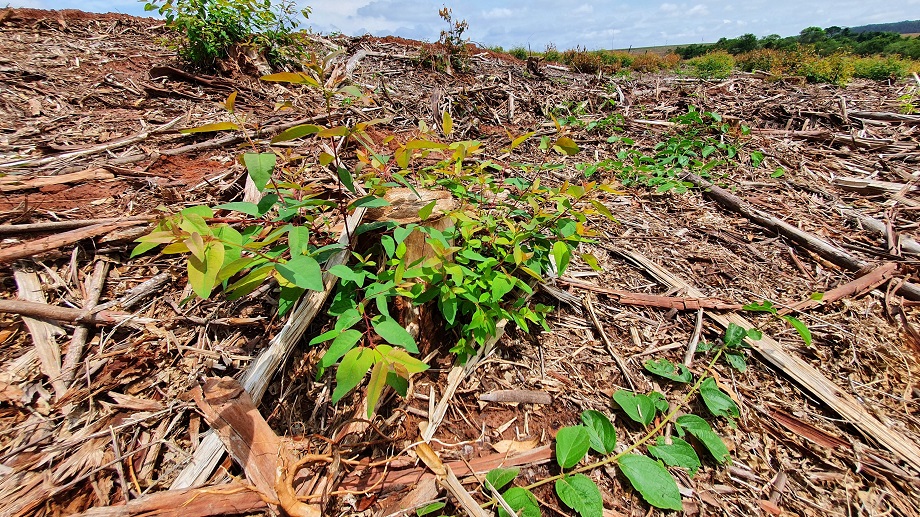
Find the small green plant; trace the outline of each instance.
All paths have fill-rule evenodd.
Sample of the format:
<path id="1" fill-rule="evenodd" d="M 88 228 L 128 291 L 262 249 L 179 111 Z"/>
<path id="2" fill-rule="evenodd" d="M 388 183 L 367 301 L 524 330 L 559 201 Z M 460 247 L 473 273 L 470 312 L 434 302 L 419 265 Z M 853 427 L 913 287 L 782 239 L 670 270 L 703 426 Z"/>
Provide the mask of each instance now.
<path id="1" fill-rule="evenodd" d="M 693 184 L 681 179 L 682 172 L 689 171 L 706 176 L 715 168 L 737 158 L 739 145 L 733 136 L 731 127 L 718 113 L 698 111 L 691 105 L 687 113 L 671 119 L 678 128 L 668 140 L 655 144 L 653 155 L 648 155 L 632 147 L 632 141 L 615 135 L 608 138 L 608 142 L 628 144 L 626 148 L 619 150 L 614 165 L 624 186 L 641 185 L 654 188 L 660 193 L 671 191 L 684 194 Z M 749 133 L 749 128 L 741 127 L 742 136 Z"/>
<path id="2" fill-rule="evenodd" d="M 528 58 L 528 52 L 526 48 L 522 46 L 516 46 L 509 49 L 508 53 L 518 59 L 523 61 Z"/>
<path id="3" fill-rule="evenodd" d="M 735 60 L 733 56 L 723 51 L 716 51 L 692 59 L 687 63 L 690 66 L 692 75 L 704 79 L 724 79 L 731 75 L 735 65 Z"/>
<path id="4" fill-rule="evenodd" d="M 464 38 L 464 34 L 469 28 L 468 22 L 464 19 L 460 20 L 455 20 L 451 9 L 446 6 L 439 10 L 439 15 L 448 25 L 448 29 L 441 31 L 439 41 L 445 48 L 447 52 L 446 58 L 448 66 L 459 71 L 464 71 L 469 69 L 469 53 L 467 47 L 470 39 Z"/>
<path id="5" fill-rule="evenodd" d="M 231 48 L 237 44 L 252 43 L 267 54 L 270 62 L 277 63 L 284 55 L 283 47 L 294 44 L 293 33 L 297 26 L 295 2 L 291 0 L 282 0 L 273 5 L 272 0 L 149 0 L 145 5 L 145 11 L 155 11 L 164 16 L 168 25 L 186 37 L 179 50 L 180 56 L 197 68 L 212 69 L 219 60 L 226 58 Z M 299 12 L 305 17 L 309 16 L 310 9 L 306 8 Z"/>
<path id="6" fill-rule="evenodd" d="M 780 315 L 778 311 L 772 302 L 767 299 L 760 303 L 752 303 L 744 305 L 742 309 L 753 312 L 762 312 L 767 313 L 786 322 L 798 332 L 806 346 L 812 346 L 812 334 L 806 325 L 801 321 L 793 316 L 785 315 Z M 822 296 L 821 292 L 812 295 L 815 300 L 820 300 Z"/>
<path id="7" fill-rule="evenodd" d="M 658 417 L 658 423 L 650 429 L 635 443 L 617 452 L 617 432 L 609 417 L 600 411 L 588 410 L 581 414 L 581 424 L 560 429 L 557 433 L 555 454 L 560 473 L 525 486 L 505 488 L 515 480 L 518 474 L 518 469 L 496 469 L 487 473 L 485 486 L 493 496 L 490 503 L 496 505 L 500 516 L 521 515 L 538 517 L 541 513 L 539 504 L 531 489 L 553 482 L 557 498 L 581 517 L 599 517 L 603 515 L 603 505 L 600 490 L 592 478 L 585 474 L 603 466 L 616 465 L 633 488 L 653 507 L 679 511 L 683 509 L 679 487 L 667 468 L 683 468 L 692 478 L 703 464 L 698 448 L 702 449 L 719 465 L 730 462 L 729 450 L 707 421 L 692 412 L 678 416 L 679 412 L 689 411 L 689 402 L 697 396 L 709 413 L 715 418 L 725 418 L 731 426 L 740 415 L 740 410 L 730 395 L 724 392 L 712 376 L 706 375 L 696 379 L 686 366 L 660 359 L 647 361 L 644 365 L 648 372 L 673 382 L 676 386 L 693 384 L 673 407 L 662 393 L 642 394 L 620 389 L 613 394 L 613 402 L 629 419 L 647 429 Z M 730 324 L 725 332 L 721 346 L 705 345 L 705 352 L 715 351 L 707 372 L 724 354 L 732 367 L 744 366 L 745 338 L 758 339 L 762 337 L 759 331 Z M 664 427 L 673 422 L 678 436 L 661 435 Z M 587 465 L 577 466 L 592 452 L 601 458 Z M 690 436 L 699 447 L 690 444 Z"/>
<path id="8" fill-rule="evenodd" d="M 279 314 L 287 312 L 306 290 L 325 290 L 324 273 L 341 279 L 328 311 L 335 321 L 332 329 L 312 339 L 311 344 L 330 343 L 318 366 L 318 376 L 338 364 L 332 402 L 337 402 L 370 375 L 367 391 L 369 416 L 387 385 L 405 395 L 409 377 L 428 368 L 413 355 L 419 352 L 415 339 L 392 313 L 397 297 L 413 305 L 434 304 L 455 343 L 450 350 L 463 362 L 496 333 L 500 320 L 509 320 L 527 332 L 532 324 L 546 327 L 547 306 L 528 302 L 533 283 L 565 272 L 579 244 L 591 236 L 587 218 L 594 215 L 612 218 L 610 211 L 593 197 L 608 186 L 593 183 L 547 187 L 523 178 L 496 179 L 493 162 L 478 159 L 483 147 L 479 141 L 439 142 L 424 137 L 403 143 L 391 154 L 381 154 L 366 135 L 366 128 L 380 121 L 369 121 L 350 126 L 323 127 L 306 123 L 289 129 L 271 139 L 273 144 L 301 138 L 328 138 L 334 150 L 337 139 L 346 139 L 357 145 L 355 173 L 342 166 L 340 157 L 322 152 L 319 166 L 335 166 L 340 201 L 321 198 L 311 187 L 296 182 L 296 172 L 278 161 L 284 154 L 262 150 L 250 139 L 251 151 L 240 158 L 262 198 L 257 202 L 234 202 L 212 207 L 197 205 L 162 219 L 150 235 L 140 238 L 132 256 L 163 246 L 162 253 L 187 255 L 188 282 L 197 296 L 207 298 L 219 289 L 231 300 L 245 296 L 269 280 L 280 285 Z M 462 205 L 446 215 L 454 224 L 442 229 L 418 223 L 370 222 L 349 229 L 346 216 L 356 210 L 387 206 L 386 193 L 397 186 L 418 194 L 418 189 L 447 189 Z M 321 64 L 310 64 L 304 72 L 284 72 L 262 77 L 266 80 L 322 89 L 328 111 L 336 98 L 362 95 L 354 86 L 327 89 Z M 245 117 L 234 110 L 235 93 L 225 102 L 231 121 L 208 124 L 185 132 L 239 130 L 248 138 Z M 407 238 L 420 233 L 434 255 L 409 261 Z M 571 139 L 560 135 L 550 146 L 556 153 L 575 154 L 579 149 Z M 355 249 L 355 237 L 361 233 L 377 237 L 368 249 Z M 345 236 L 335 240 L 329 226 L 335 220 L 345 221 Z M 417 211 L 420 223 L 430 218 L 437 202 L 432 201 Z M 434 166 L 412 168 L 413 159 L 442 157 Z M 441 130 L 446 137 L 452 134 L 453 122 L 445 111 Z M 533 132 L 512 139 L 509 153 L 532 136 Z M 325 269 L 321 264 L 334 255 L 349 259 Z M 596 265 L 596 258 L 583 254 L 584 261 Z"/>

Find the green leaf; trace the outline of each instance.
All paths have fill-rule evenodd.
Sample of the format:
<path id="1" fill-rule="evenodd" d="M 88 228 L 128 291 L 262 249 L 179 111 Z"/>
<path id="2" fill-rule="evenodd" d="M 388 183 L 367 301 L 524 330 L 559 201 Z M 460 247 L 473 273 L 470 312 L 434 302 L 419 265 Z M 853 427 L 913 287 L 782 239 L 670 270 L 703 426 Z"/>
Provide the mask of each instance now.
<path id="1" fill-rule="evenodd" d="M 356 284 L 360 287 L 362 287 L 365 276 L 364 271 L 356 271 L 344 264 L 336 264 L 328 270 L 329 273 L 343 280 L 354 282 Z"/>
<path id="2" fill-rule="evenodd" d="M 445 110 L 442 115 L 442 126 L 444 135 L 446 136 L 451 134 L 453 130 L 453 126 L 452 119 L 448 111 Z"/>
<path id="3" fill-rule="evenodd" d="M 552 256 L 555 262 L 556 270 L 556 275 L 561 277 L 564 273 L 568 265 L 571 258 L 571 252 L 569 247 L 564 241 L 557 241 L 553 243 L 552 250 Z"/>
<path id="4" fill-rule="evenodd" d="M 742 327 L 734 323 L 730 323 L 726 329 L 724 339 L 725 344 L 730 347 L 740 345 L 746 336 L 746 330 Z"/>
<path id="5" fill-rule="evenodd" d="M 367 389 L 367 418 L 372 418 L 374 410 L 386 384 L 388 370 L 387 365 L 383 362 L 377 362 L 373 367 Z"/>
<path id="6" fill-rule="evenodd" d="M 322 272 L 319 263 L 311 256 L 299 255 L 292 258 L 284 264 L 277 264 L 276 269 L 281 276 L 292 283 L 302 288 L 317 291 L 322 291 L 325 289 L 322 276 Z"/>
<path id="7" fill-rule="evenodd" d="M 627 390 L 619 390 L 613 394 L 613 399 L 627 415 L 633 420 L 646 426 L 654 419 L 656 410 L 654 402 L 650 397 L 640 394 L 636 394 Z"/>
<path id="8" fill-rule="evenodd" d="M 563 477 L 555 482 L 556 493 L 563 502 L 583 517 L 603 517 L 603 502 L 601 494 L 596 484 L 590 478 L 583 474 L 576 474 Z"/>
<path id="9" fill-rule="evenodd" d="M 343 137 L 349 134 L 349 130 L 346 126 L 337 126 L 333 127 L 324 129 L 317 133 L 317 136 L 321 138 L 339 137 Z"/>
<path id="10" fill-rule="evenodd" d="M 429 367 L 426 363 L 412 356 L 405 350 L 401 348 L 397 348 L 386 345 L 380 344 L 377 349 L 388 363 L 392 365 L 397 372 L 406 377 L 410 376 L 415 373 L 419 373 L 428 369 Z"/>
<path id="11" fill-rule="evenodd" d="M 577 154 L 580 150 L 579 146 L 572 139 L 568 137 L 559 137 L 556 141 L 552 147 L 562 154 L 571 156 Z"/>
<path id="12" fill-rule="evenodd" d="M 447 296 L 449 297 L 439 300 L 439 306 L 446 322 L 450 325 L 454 324 L 458 308 L 459 299 L 455 296 Z"/>
<path id="13" fill-rule="evenodd" d="M 271 144 L 288 141 L 300 138 L 320 132 L 323 128 L 319 126 L 311 124 L 302 124 L 284 131 L 271 139 Z"/>
<path id="14" fill-rule="evenodd" d="M 684 431 L 688 432 L 700 441 L 707 449 L 717 462 L 724 463 L 729 460 L 730 456 L 727 448 L 719 436 L 714 433 L 710 425 L 699 416 L 691 414 L 687 414 L 681 416 L 676 419 L 678 433 L 683 435 Z"/>
<path id="15" fill-rule="evenodd" d="M 684 383 L 688 383 L 692 381 L 693 375 L 684 364 L 679 364 L 675 365 L 666 359 L 661 359 L 657 360 L 649 360 L 644 363 L 645 369 L 652 373 L 673 381 Z M 677 368 L 677 373 L 674 372 Z"/>
<path id="16" fill-rule="evenodd" d="M 686 468 L 689 470 L 689 474 L 692 478 L 701 465 L 701 461 L 693 448 L 688 442 L 676 437 L 671 437 L 671 444 L 666 444 L 664 437 L 659 436 L 657 439 L 657 445 L 649 445 L 648 450 L 651 455 L 665 462 L 666 465 Z"/>
<path id="17" fill-rule="evenodd" d="M 257 216 L 261 215 L 258 207 L 255 203 L 247 202 L 230 202 L 213 207 L 216 209 L 220 209 L 234 211 L 246 214 L 252 216 Z"/>
<path id="18" fill-rule="evenodd" d="M 322 368 L 328 368 L 334 364 L 347 353 L 354 348 L 363 335 L 360 331 L 354 329 L 350 329 L 342 332 L 336 336 L 329 348 L 319 361 Z"/>
<path id="19" fill-rule="evenodd" d="M 338 177 L 347 190 L 353 193 L 357 192 L 354 185 L 354 180 L 351 172 L 346 169 L 342 167 L 337 167 L 336 171 Z"/>
<path id="20" fill-rule="evenodd" d="M 725 352 L 725 356 L 726 362 L 740 373 L 744 373 L 747 368 L 746 361 L 746 357 L 743 352 L 739 352 L 727 350 Z"/>
<path id="21" fill-rule="evenodd" d="M 645 456 L 637 454 L 628 454 L 623 456 L 617 461 L 622 472 L 629 480 L 632 485 L 642 496 L 645 501 L 655 507 L 679 511 L 683 508 L 679 489 L 675 481 L 662 463 L 653 460 Z"/>
<path id="22" fill-rule="evenodd" d="M 373 195 L 369 195 L 360 198 L 352 202 L 349 206 L 350 209 L 359 207 L 372 208 L 376 208 L 388 206 L 391 204 L 383 198 Z"/>
<path id="23" fill-rule="evenodd" d="M 520 472 L 520 468 L 496 468 L 488 472 L 486 476 L 486 481 L 491 484 L 492 488 L 499 491 L 514 480 Z"/>
<path id="24" fill-rule="evenodd" d="M 796 318 L 787 315 L 783 317 L 789 324 L 793 326 L 802 338 L 806 346 L 812 346 L 812 335 L 810 331 L 805 324 Z"/>
<path id="25" fill-rule="evenodd" d="M 529 490 L 519 487 L 512 487 L 501 495 L 507 504 L 516 512 L 515 516 L 509 515 L 502 506 L 498 506 L 497 510 L 500 517 L 542 517 L 537 499 Z"/>
<path id="26" fill-rule="evenodd" d="M 309 253 L 309 242 L 310 232 L 308 226 L 289 225 L 288 236 L 289 249 L 292 257 Z"/>
<path id="27" fill-rule="evenodd" d="M 297 301 L 305 290 L 299 287 L 283 286 L 280 289 L 278 311 L 278 317 L 283 316 L 293 308 Z"/>
<path id="28" fill-rule="evenodd" d="M 706 406 L 713 415 L 729 418 L 736 418 L 740 416 L 739 408 L 731 398 L 719 388 L 715 380 L 711 377 L 707 377 L 702 383 L 700 387 L 700 394 Z"/>
<path id="29" fill-rule="evenodd" d="M 429 504 L 423 507 L 416 510 L 417 517 L 422 517 L 429 514 L 434 513 L 440 510 L 446 506 L 445 502 L 438 501 Z"/>
<path id="30" fill-rule="evenodd" d="M 437 200 L 433 200 L 420 209 L 418 213 L 419 218 L 423 221 L 428 219 L 431 215 L 437 203 Z"/>
<path id="31" fill-rule="evenodd" d="M 336 385 L 331 398 L 332 403 L 336 403 L 344 396 L 357 386 L 362 380 L 375 361 L 376 355 L 373 350 L 361 347 L 350 350 L 342 359 L 336 373 Z"/>
<path id="32" fill-rule="evenodd" d="M 613 425 L 607 416 L 595 410 L 587 410 L 581 413 L 581 419 L 584 424 L 589 435 L 591 448 L 603 455 L 609 454 L 614 451 L 616 444 L 616 431 Z"/>
<path id="33" fill-rule="evenodd" d="M 559 465 L 564 469 L 570 468 L 578 464 L 587 453 L 590 447 L 590 437 L 587 430 L 584 426 L 579 425 L 560 428 L 556 436 L 556 458 Z"/>
<path id="34" fill-rule="evenodd" d="M 203 256 L 199 257 L 192 255 L 189 256 L 187 269 L 188 275 L 188 280 L 194 291 L 200 298 L 208 298 L 216 284 L 216 280 L 224 261 L 225 251 L 223 244 L 217 241 L 211 241 L 203 248 Z"/>
<path id="35" fill-rule="evenodd" d="M 492 300 L 496 302 L 501 301 L 505 295 L 509 293 L 514 288 L 515 284 L 513 278 L 510 278 L 504 274 L 498 273 L 492 281 L 491 286 L 491 291 L 490 295 Z"/>
<path id="36" fill-rule="evenodd" d="M 243 161 L 251 178 L 257 189 L 261 192 L 269 182 L 273 170 L 276 163 L 276 155 L 273 153 L 244 153 L 243 157 Z"/>
<path id="37" fill-rule="evenodd" d="M 602 269 L 599 264 L 597 259 L 594 255 L 589 253 L 586 253 L 581 255 L 582 260 L 586 263 L 595 271 L 601 271 Z M 518 249 L 516 247 L 515 251 Z"/>
<path id="38" fill-rule="evenodd" d="M 402 347 L 412 353 L 418 353 L 417 345 L 413 336 L 395 320 L 387 317 L 379 316 L 371 320 L 372 325 L 375 331 L 389 343 Z"/>
<path id="39" fill-rule="evenodd" d="M 281 82 L 310 85 L 316 87 L 320 86 L 318 81 L 314 78 L 303 72 L 280 72 L 260 77 L 260 80 L 271 82 Z"/>
<path id="40" fill-rule="evenodd" d="M 232 130 L 237 130 L 240 128 L 237 124 L 230 122 L 218 122 L 216 123 L 211 123 L 192 128 L 181 129 L 179 133 L 186 134 L 191 134 L 209 132 Z"/>

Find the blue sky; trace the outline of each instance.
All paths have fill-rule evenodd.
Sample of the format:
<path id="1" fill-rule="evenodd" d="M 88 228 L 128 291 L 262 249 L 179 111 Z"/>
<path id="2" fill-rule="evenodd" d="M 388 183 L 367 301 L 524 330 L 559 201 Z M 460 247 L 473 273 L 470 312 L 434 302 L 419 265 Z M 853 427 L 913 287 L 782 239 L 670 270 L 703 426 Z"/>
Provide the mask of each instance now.
<path id="1" fill-rule="evenodd" d="M 580 45 L 589 49 L 711 42 L 721 37 L 734 37 L 746 33 L 764 36 L 769 34 L 792 35 L 809 26 L 848 26 L 899 21 L 920 18 L 920 0 L 867 1 L 863 0 L 690 0 L 685 2 L 678 0 L 575 0 L 569 3 L 543 0 L 477 0 L 449 3 L 442 0 L 353 0 L 315 1 L 297 0 L 301 6 L 312 5 L 313 12 L 307 25 L 320 32 L 340 32 L 350 35 L 394 35 L 415 39 L 434 41 L 446 24 L 437 16 L 438 9 L 444 5 L 452 7 L 455 18 L 469 21 L 468 37 L 482 45 L 523 46 L 542 51 L 549 42 L 562 50 Z M 115 12 L 143 15 L 143 3 L 132 0 L 13 0 L 9 5 L 54 9 L 73 8 L 97 12 Z"/>

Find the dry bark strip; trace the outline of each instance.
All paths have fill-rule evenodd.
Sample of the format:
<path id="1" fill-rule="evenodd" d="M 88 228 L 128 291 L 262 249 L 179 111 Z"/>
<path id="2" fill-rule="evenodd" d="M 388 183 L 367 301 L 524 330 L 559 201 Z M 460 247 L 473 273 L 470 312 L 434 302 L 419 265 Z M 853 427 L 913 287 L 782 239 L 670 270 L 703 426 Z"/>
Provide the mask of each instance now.
<path id="1" fill-rule="evenodd" d="M 765 212 L 754 208 L 736 196 L 704 179 L 692 173 L 687 173 L 685 179 L 704 190 L 707 196 L 714 200 L 724 208 L 744 216 L 753 222 L 786 238 L 842 268 L 852 272 L 860 271 L 870 265 L 865 261 L 861 260 L 819 238 Z M 897 293 L 913 301 L 920 301 L 920 286 L 905 282 L 901 286 Z"/>
<path id="2" fill-rule="evenodd" d="M 864 275 L 828 291 L 819 299 L 809 298 L 790 305 L 778 311 L 781 316 L 796 311 L 803 311 L 824 304 L 830 303 L 845 298 L 854 298 L 871 291 L 895 277 L 898 267 L 895 262 L 885 263 Z"/>
<path id="3" fill-rule="evenodd" d="M 187 116 L 183 114 L 164 124 L 150 130 L 143 131 L 131 136 L 120 138 L 101 144 L 57 155 L 36 159 L 17 160 L 8 162 L 0 163 L 0 168 L 27 167 L 35 167 L 45 165 L 59 161 L 68 160 L 112 150 L 141 142 L 155 134 L 164 132 L 169 130 Z"/>
<path id="4" fill-rule="evenodd" d="M 76 517 L 124 517 L 156 515 L 166 517 L 203 517 L 257 513 L 265 512 L 269 508 L 257 492 L 250 487 L 237 483 L 189 489 L 156 492 L 130 501 L 122 505 L 91 508 Z"/>
<path id="5" fill-rule="evenodd" d="M 72 183 L 109 180 L 115 178 L 114 174 L 102 168 L 93 168 L 91 169 L 65 174 L 49 176 L 43 176 L 28 178 L 22 178 L 19 176 L 9 176 L 0 178 L 0 192 L 14 192 L 24 190 L 35 189 L 47 186 Z"/>
<path id="6" fill-rule="evenodd" d="M 37 239 L 0 249 L 0 264 L 8 263 L 15 260 L 29 257 L 67 246 L 88 238 L 92 238 L 106 234 L 116 229 L 145 223 L 143 221 L 124 219 L 99 224 Z"/>
<path id="7" fill-rule="evenodd" d="M 919 472 L 920 470 L 920 447 L 905 436 L 890 426 L 885 424 L 864 409 L 861 403 L 851 395 L 843 390 L 804 360 L 786 352 L 778 342 L 765 334 L 758 340 L 748 339 L 746 340 L 763 359 L 798 383 L 807 393 L 823 402 L 862 432 L 865 437 L 881 444 Z M 640 254 L 632 251 L 618 250 L 619 254 L 631 262 L 646 270 L 656 279 L 671 288 L 685 289 L 691 296 L 704 297 L 703 293 L 691 285 Z M 710 312 L 706 314 L 724 328 L 733 323 L 747 329 L 755 328 L 754 325 L 736 313 L 722 315 Z"/>
<path id="8" fill-rule="evenodd" d="M 36 309 L 35 313 L 25 314 L 23 320 L 29 331 L 41 365 L 41 371 L 50 380 L 57 399 L 61 398 L 67 390 L 66 384 L 61 378 L 61 361 L 60 348 L 55 337 L 66 334 L 63 329 L 44 320 L 38 313 L 52 306 L 47 305 L 41 282 L 36 273 L 15 267 L 14 272 L 14 278 L 17 285 L 19 300 L 0 300 L 0 312 L 4 312 L 4 306 L 26 306 Z"/>
<path id="9" fill-rule="evenodd" d="M 567 278 L 558 278 L 557 282 L 562 283 L 587 290 L 608 295 L 621 304 L 681 310 L 681 311 L 705 309 L 728 310 L 736 310 L 741 309 L 743 305 L 732 303 L 716 298 L 673 297 L 623 291 L 601 287 L 589 283 Z"/>

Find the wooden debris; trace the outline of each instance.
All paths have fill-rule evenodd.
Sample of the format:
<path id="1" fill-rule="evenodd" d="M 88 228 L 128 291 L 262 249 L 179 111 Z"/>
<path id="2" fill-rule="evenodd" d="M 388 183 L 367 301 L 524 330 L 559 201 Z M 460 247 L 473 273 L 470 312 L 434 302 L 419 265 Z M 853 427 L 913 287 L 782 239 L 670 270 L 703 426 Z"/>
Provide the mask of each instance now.
<path id="1" fill-rule="evenodd" d="M 672 297 L 629 292 L 601 287 L 589 283 L 567 278 L 559 278 L 558 282 L 610 296 L 617 302 L 624 305 L 631 305 L 673 309 L 682 311 L 703 309 L 701 308 L 720 310 L 737 310 L 741 308 L 742 304 L 736 304 L 713 298 Z"/>
<path id="2" fill-rule="evenodd" d="M 0 265 L 19 259 L 35 256 L 73 244 L 85 239 L 97 237 L 123 227 L 146 224 L 142 221 L 132 220 L 118 220 L 76 229 L 70 231 L 25 242 L 0 249 Z"/>
<path id="3" fill-rule="evenodd" d="M 704 179 L 694 174 L 686 173 L 686 179 L 695 185 L 703 189 L 707 196 L 715 200 L 724 208 L 739 213 L 757 224 L 789 239 L 806 249 L 849 271 L 859 271 L 867 266 L 867 262 L 857 258 L 825 241 L 767 213 L 753 208 L 736 196 Z M 911 300 L 920 300 L 920 286 L 904 282 L 897 293 Z"/>
<path id="4" fill-rule="evenodd" d="M 855 279 L 822 294 L 820 298 L 811 297 L 783 308 L 777 312 L 782 315 L 797 311 L 801 312 L 817 306 L 830 303 L 845 298 L 854 298 L 860 296 L 881 286 L 893 278 L 897 272 L 898 267 L 896 263 L 884 263 L 867 273 Z"/>
<path id="5" fill-rule="evenodd" d="M 22 300 L 0 300 L 0 313 L 7 313 L 18 314 L 28 318 L 35 318 L 90 325 L 117 325 L 133 319 L 138 323 L 143 323 L 153 321 L 148 318 L 138 318 L 132 314 L 100 310 L 95 311 L 50 305 Z"/>
<path id="6" fill-rule="evenodd" d="M 545 404 L 552 404 L 552 396 L 548 393 L 539 391 L 527 390 L 496 390 L 479 396 L 479 400 L 487 402 L 518 403 Z"/>
<path id="7" fill-rule="evenodd" d="M 47 186 L 92 181 L 100 181 L 114 179 L 115 175 L 102 168 L 95 168 L 83 171 L 59 175 L 38 177 L 22 178 L 18 175 L 12 176 L 0 177 L 0 192 L 14 192 L 22 190 L 35 189 Z"/>

